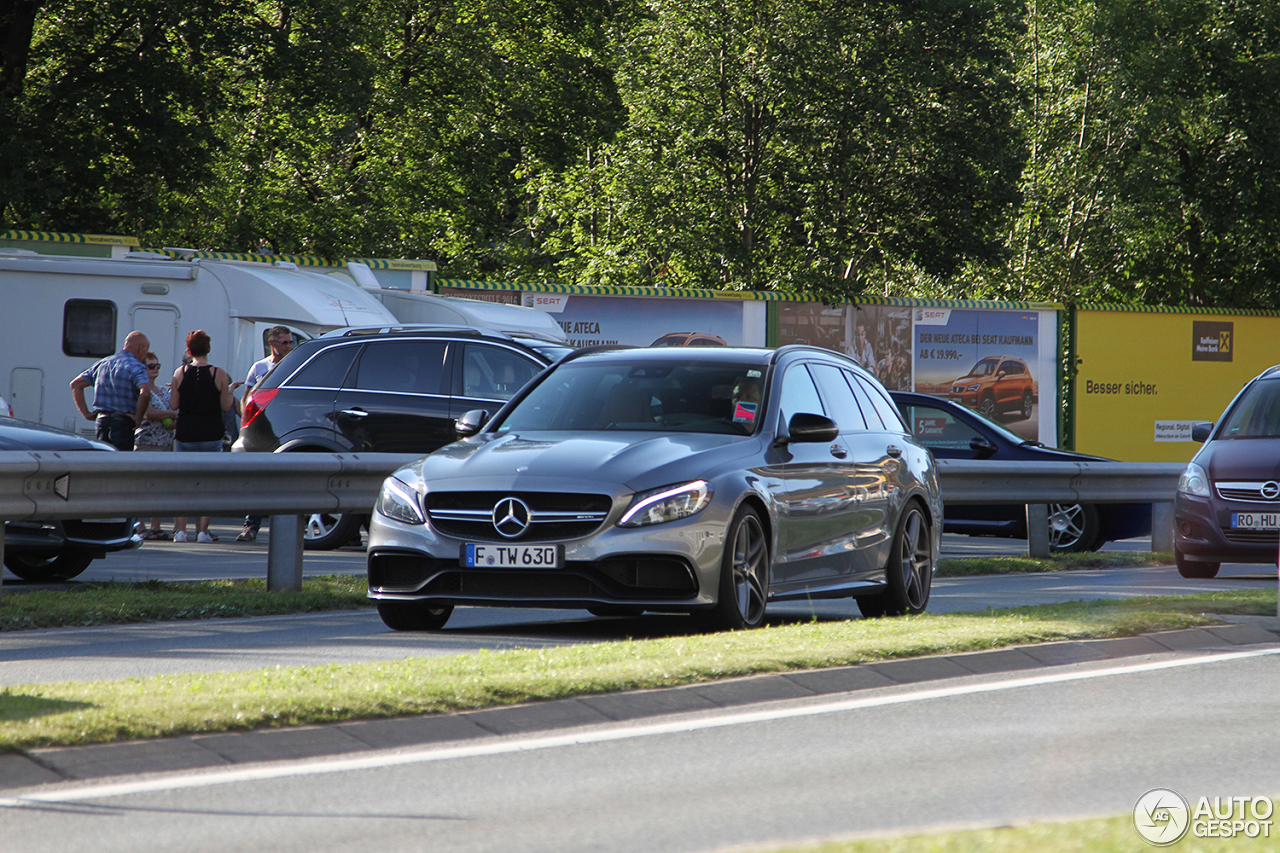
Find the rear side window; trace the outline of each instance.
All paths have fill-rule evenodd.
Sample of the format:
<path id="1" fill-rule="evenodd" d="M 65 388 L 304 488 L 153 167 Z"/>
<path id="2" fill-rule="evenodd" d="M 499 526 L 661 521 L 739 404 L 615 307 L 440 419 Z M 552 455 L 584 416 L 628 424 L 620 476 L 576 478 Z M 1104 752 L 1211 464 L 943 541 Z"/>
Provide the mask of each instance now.
<path id="1" fill-rule="evenodd" d="M 354 387 L 362 390 L 439 395 L 443 393 L 444 363 L 447 344 L 442 341 L 386 341 L 369 343 L 356 366 L 354 382 L 348 382 L 347 387 Z"/>
<path id="2" fill-rule="evenodd" d="M 866 420 L 850 386 L 845 380 L 840 369 L 833 365 L 810 365 L 810 370 L 820 386 L 824 401 L 830 410 L 832 419 L 838 424 L 841 433 L 865 430 L 867 426 Z"/>
<path id="3" fill-rule="evenodd" d="M 117 310 L 113 302 L 105 300 L 88 300 L 72 299 L 65 303 L 62 347 L 65 354 L 71 356 L 104 357 L 112 355 L 116 352 L 115 342 L 116 338 Z"/>
<path id="4" fill-rule="evenodd" d="M 981 437 L 978 432 L 946 411 L 937 407 L 919 404 L 905 404 L 899 410 L 907 422 L 912 435 L 921 443 L 932 450 L 969 451 L 971 439 Z"/>
<path id="5" fill-rule="evenodd" d="M 859 398 L 860 403 L 865 398 L 869 400 L 883 423 L 886 429 L 896 432 L 904 432 L 905 428 L 899 411 L 879 385 L 855 374 L 847 373 L 848 378 L 855 389 L 860 391 Z"/>
<path id="6" fill-rule="evenodd" d="M 360 348 L 359 346 L 328 347 L 313 358 L 290 380 L 289 385 L 293 387 L 307 387 L 333 389 L 340 388 Z M 266 388 L 270 386 L 270 380 L 267 380 Z"/>

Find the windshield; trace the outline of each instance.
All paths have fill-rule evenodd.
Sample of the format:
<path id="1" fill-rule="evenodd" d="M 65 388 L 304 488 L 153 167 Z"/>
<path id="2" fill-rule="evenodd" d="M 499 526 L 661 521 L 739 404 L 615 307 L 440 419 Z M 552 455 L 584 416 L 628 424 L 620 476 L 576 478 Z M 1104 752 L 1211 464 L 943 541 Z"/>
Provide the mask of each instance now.
<path id="1" fill-rule="evenodd" d="M 1280 438 L 1280 379 L 1267 379 L 1254 382 L 1232 408 L 1217 437 L 1219 439 L 1248 438 Z"/>
<path id="2" fill-rule="evenodd" d="M 698 432 L 744 435 L 753 433 L 759 421 L 764 365 L 700 361 L 673 358 L 665 361 L 572 361 L 558 367 L 510 411 L 496 430 L 501 433 L 511 431 L 568 430 L 578 431 L 637 430 L 664 432 Z"/>

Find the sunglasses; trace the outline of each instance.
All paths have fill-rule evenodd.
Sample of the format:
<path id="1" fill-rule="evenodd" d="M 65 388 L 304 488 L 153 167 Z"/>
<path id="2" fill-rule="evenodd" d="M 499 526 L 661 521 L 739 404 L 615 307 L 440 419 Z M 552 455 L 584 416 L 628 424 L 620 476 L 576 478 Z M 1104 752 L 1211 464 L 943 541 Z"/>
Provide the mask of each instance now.
<path id="1" fill-rule="evenodd" d="M 153 369 L 157 370 L 161 367 L 161 363 L 149 363 L 145 366 L 149 369 Z"/>

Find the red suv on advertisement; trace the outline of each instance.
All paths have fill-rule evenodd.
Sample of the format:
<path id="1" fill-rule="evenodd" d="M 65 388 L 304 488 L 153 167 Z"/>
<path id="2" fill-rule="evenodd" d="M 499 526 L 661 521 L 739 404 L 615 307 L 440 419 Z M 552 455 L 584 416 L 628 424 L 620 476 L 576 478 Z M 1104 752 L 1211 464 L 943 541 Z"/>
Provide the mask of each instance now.
<path id="1" fill-rule="evenodd" d="M 976 410 L 987 418 L 993 418 L 996 414 L 1004 412 L 1018 412 L 1024 420 L 1031 417 L 1035 400 L 1034 383 L 1026 362 L 1022 359 L 1004 356 L 993 356 L 980 359 L 966 375 L 953 381 L 948 397 L 954 401 Z"/>

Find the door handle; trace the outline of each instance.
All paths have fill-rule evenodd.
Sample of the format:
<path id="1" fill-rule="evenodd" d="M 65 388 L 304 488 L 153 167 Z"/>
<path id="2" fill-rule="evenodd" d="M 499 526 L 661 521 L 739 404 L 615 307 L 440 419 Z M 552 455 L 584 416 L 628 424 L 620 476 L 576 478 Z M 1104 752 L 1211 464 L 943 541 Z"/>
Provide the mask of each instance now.
<path id="1" fill-rule="evenodd" d="M 369 415 L 367 411 L 357 408 L 347 409 L 341 411 L 341 414 L 356 418 L 363 418 Z"/>
<path id="2" fill-rule="evenodd" d="M 847 456 L 847 450 L 842 445 L 836 444 L 830 447 L 830 452 L 832 456 L 842 459 Z"/>
<path id="3" fill-rule="evenodd" d="M 886 450 L 887 455 L 896 459 L 901 457 L 902 453 L 901 448 L 893 445 L 889 445 Z"/>

